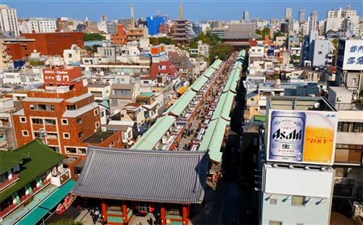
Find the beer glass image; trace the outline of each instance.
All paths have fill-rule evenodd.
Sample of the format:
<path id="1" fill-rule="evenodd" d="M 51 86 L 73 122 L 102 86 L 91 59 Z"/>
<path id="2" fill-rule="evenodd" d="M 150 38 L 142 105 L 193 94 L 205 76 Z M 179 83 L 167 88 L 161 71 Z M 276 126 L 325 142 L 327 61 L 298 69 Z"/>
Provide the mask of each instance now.
<path id="1" fill-rule="evenodd" d="M 305 139 L 304 148 L 303 161 L 307 162 L 322 163 L 331 163 L 334 145 L 334 141 L 336 125 L 336 115 L 329 113 L 307 112 L 308 117 L 307 119 L 305 131 Z"/>
<path id="2" fill-rule="evenodd" d="M 305 112 L 281 111 L 272 111 L 271 113 L 270 132 L 269 136 L 270 144 L 269 159 L 279 161 L 277 160 L 285 161 L 298 162 L 302 161 L 303 148 L 304 140 L 305 116 Z"/>

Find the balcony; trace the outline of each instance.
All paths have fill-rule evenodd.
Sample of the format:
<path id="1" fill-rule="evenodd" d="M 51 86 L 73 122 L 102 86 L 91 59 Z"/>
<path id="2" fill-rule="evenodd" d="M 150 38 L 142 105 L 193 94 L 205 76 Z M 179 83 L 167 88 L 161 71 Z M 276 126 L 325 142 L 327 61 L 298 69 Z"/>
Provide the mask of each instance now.
<path id="1" fill-rule="evenodd" d="M 1 191 L 17 181 L 18 179 L 19 181 L 19 177 L 18 174 L 14 174 L 13 173 L 12 178 L 0 183 L 0 191 Z"/>
<path id="2" fill-rule="evenodd" d="M 363 103 L 337 103 L 336 102 L 335 107 L 338 111 L 341 110 L 363 110 Z"/>

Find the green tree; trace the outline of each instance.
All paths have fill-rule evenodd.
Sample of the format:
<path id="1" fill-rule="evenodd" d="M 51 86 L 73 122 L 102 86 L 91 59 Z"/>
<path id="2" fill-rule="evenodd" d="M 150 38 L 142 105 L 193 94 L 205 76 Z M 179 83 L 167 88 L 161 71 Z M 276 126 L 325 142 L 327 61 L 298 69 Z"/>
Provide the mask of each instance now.
<path id="1" fill-rule="evenodd" d="M 233 48 L 231 45 L 223 43 L 220 43 L 213 47 L 210 51 L 209 58 L 209 62 L 212 63 L 216 57 L 217 57 L 222 60 L 223 60 L 229 57 L 231 54 L 233 50 Z"/>
<path id="2" fill-rule="evenodd" d="M 264 28 L 260 30 L 261 29 L 257 29 L 256 32 L 255 30 L 256 34 L 261 35 L 262 38 L 266 37 L 265 36 L 265 35 L 269 35 L 269 38 L 271 38 L 270 35 L 270 29 L 268 27 L 264 27 Z"/>
<path id="3" fill-rule="evenodd" d="M 333 46 L 336 48 L 334 49 L 338 49 L 338 44 L 339 42 L 337 38 L 335 38 L 332 40 Z"/>
<path id="4" fill-rule="evenodd" d="M 84 34 L 84 41 L 94 41 L 96 40 L 101 41 L 107 39 L 104 36 L 98 33 L 90 33 L 88 34 Z"/>
<path id="5" fill-rule="evenodd" d="M 174 46 L 177 42 L 174 40 L 170 38 L 166 37 L 155 38 L 151 37 L 150 39 L 150 43 L 153 45 L 166 44 L 166 45 L 170 44 L 174 44 Z"/>

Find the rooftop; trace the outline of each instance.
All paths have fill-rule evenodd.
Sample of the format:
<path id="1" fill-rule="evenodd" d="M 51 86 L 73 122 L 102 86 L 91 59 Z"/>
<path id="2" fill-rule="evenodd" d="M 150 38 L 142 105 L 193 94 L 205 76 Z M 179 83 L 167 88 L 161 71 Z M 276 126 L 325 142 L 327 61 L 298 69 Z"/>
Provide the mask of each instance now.
<path id="1" fill-rule="evenodd" d="M 329 102 L 329 101 L 322 97 L 298 97 L 292 96 L 294 97 L 286 96 L 272 96 L 274 97 L 269 97 L 268 102 L 268 107 L 271 109 L 292 110 L 308 110 L 329 111 L 336 111 L 336 110 Z"/>
<path id="2" fill-rule="evenodd" d="M 114 134 L 114 131 L 99 131 L 95 133 L 83 141 L 85 143 L 98 143 L 102 142 Z"/>
<path id="3" fill-rule="evenodd" d="M 208 166 L 208 157 L 206 152 L 180 152 L 158 151 L 144 151 L 125 149 L 117 149 L 93 147 L 89 147 L 85 166 L 79 179 L 73 191 L 78 196 L 97 198 L 149 202 L 154 202 L 184 204 L 198 204 L 203 202 L 204 196 L 204 191 Z"/>
<path id="4" fill-rule="evenodd" d="M 0 202 L 1 202 L 8 198 L 15 192 L 22 188 L 37 177 L 44 173 L 55 165 L 62 161 L 63 156 L 57 153 L 42 143 L 42 140 L 37 139 L 15 150 L 10 152 L 4 151 L 0 151 L 0 158 L 1 170 L 12 165 L 22 159 L 21 170 L 18 174 L 20 179 L 14 184 L 2 191 L 0 197 Z M 13 160 L 13 162 L 11 163 L 8 162 Z M 7 161 L 7 163 L 3 163 Z"/>

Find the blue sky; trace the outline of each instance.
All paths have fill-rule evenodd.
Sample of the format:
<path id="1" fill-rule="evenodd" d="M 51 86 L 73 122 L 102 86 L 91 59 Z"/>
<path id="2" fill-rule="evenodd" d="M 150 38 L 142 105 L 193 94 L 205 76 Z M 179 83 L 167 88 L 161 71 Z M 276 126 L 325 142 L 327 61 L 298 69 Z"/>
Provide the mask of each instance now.
<path id="1" fill-rule="evenodd" d="M 179 1 L 173 0 L 136 0 L 132 1 L 116 0 L 18 0 L 1 0 L 2 4 L 6 4 L 17 9 L 18 18 L 39 17 L 47 17 L 54 18 L 62 16 L 80 19 L 87 17 L 90 19 L 99 21 L 102 14 L 107 15 L 110 19 L 129 18 L 129 6 L 131 3 L 135 5 L 135 14 L 136 18 L 156 15 L 159 10 L 162 15 L 167 15 L 172 19 L 178 17 L 179 5 Z M 276 18 L 283 18 L 285 8 L 289 7 L 293 9 L 293 17 L 297 19 L 299 9 L 305 9 L 306 18 L 312 10 L 317 10 L 319 14 L 319 20 L 325 18 L 327 10 L 341 7 L 346 8 L 347 4 L 350 4 L 352 9 L 357 10 L 359 15 L 362 16 L 363 4 L 362 0 L 297 0 L 232 0 L 183 0 L 184 17 L 195 21 L 207 19 L 216 20 L 237 20 L 241 19 L 243 10 L 248 10 L 250 14 L 251 19 L 256 17 L 265 19 Z"/>

